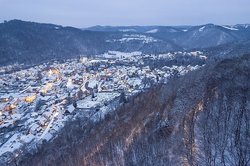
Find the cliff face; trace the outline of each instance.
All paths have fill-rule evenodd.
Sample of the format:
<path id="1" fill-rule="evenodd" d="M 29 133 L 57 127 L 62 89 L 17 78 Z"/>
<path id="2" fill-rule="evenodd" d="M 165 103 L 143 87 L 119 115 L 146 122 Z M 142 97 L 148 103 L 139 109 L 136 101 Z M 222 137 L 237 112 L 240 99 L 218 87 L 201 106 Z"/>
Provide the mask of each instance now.
<path id="1" fill-rule="evenodd" d="M 245 56 L 237 59 L 225 60 L 190 73 L 183 77 L 172 80 L 166 85 L 156 87 L 150 90 L 135 96 L 126 103 L 121 106 L 115 111 L 105 116 L 103 120 L 97 123 L 90 122 L 86 124 L 86 120 L 80 119 L 68 125 L 63 133 L 52 143 L 47 143 L 36 154 L 28 155 L 21 160 L 16 162 L 19 165 L 37 165 L 41 166 L 48 165 L 72 166 L 89 165 L 197 165 L 230 165 L 246 166 L 250 164 L 250 129 L 250 56 Z"/>

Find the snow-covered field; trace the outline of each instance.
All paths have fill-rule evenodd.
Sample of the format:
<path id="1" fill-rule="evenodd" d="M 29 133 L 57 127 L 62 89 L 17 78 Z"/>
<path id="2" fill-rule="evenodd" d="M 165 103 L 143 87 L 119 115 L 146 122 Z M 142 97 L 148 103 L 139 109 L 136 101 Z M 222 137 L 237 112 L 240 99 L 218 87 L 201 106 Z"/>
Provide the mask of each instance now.
<path id="1" fill-rule="evenodd" d="M 148 43 L 157 42 L 158 40 L 152 37 L 144 35 L 133 34 L 127 35 L 129 34 L 125 34 L 124 36 L 123 34 L 123 37 L 119 39 L 107 40 L 105 41 L 108 42 L 118 42 L 123 43 L 133 41 L 140 41 L 144 43 Z"/>

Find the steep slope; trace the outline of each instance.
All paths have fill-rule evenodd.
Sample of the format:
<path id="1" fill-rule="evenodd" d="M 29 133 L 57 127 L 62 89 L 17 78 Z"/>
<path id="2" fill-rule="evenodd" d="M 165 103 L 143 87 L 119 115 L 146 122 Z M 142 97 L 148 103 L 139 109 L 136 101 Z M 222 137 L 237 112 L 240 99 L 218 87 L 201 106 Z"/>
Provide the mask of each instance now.
<path id="1" fill-rule="evenodd" d="M 34 63 L 34 64 L 46 61 L 57 59 L 74 58 L 80 55 L 94 55 L 106 52 L 110 50 L 115 51 L 127 51 L 125 52 L 141 51 L 145 53 L 164 52 L 176 50 L 182 50 L 182 48 L 172 42 L 153 38 L 148 35 L 136 34 L 132 34 L 125 32 L 111 32 L 82 30 L 71 27 L 63 27 L 58 25 L 48 24 L 43 24 L 31 22 L 26 22 L 18 20 L 14 20 L 3 23 L 0 23 L 0 65 L 12 64 L 16 62 L 30 64 Z"/>
<path id="2" fill-rule="evenodd" d="M 250 113 L 250 55 L 244 57 L 229 59 L 210 65 L 179 78 L 175 78 L 166 85 L 159 86 L 133 97 L 116 111 L 106 116 L 104 120 L 98 123 L 90 123 L 86 126 L 85 122 L 81 120 L 69 125 L 67 129 L 57 138 L 55 142 L 46 145 L 37 153 L 29 156 L 21 161 L 17 161 L 18 165 L 63 165 L 67 166 L 88 165 L 198 165 L 231 165 L 245 166 L 249 165 L 250 159 L 249 127 Z"/>
<path id="3" fill-rule="evenodd" d="M 194 49 L 194 48 L 198 49 L 218 46 L 219 45 L 227 44 L 233 42 L 245 40 L 250 39 L 250 26 L 247 24 L 231 26 L 223 26 L 211 24 L 205 24 L 207 25 L 193 26 L 128 26 L 126 27 L 98 26 L 87 28 L 87 29 L 92 31 L 111 32 L 121 32 L 140 33 L 144 33 L 156 38 L 166 41 L 170 41 L 175 43 L 177 45 L 187 49 Z"/>
<path id="4" fill-rule="evenodd" d="M 182 46 L 188 49 L 195 48 L 205 48 L 212 47 L 228 43 L 245 39 L 247 36 L 249 39 L 249 29 L 241 29 L 231 28 L 224 26 L 220 26 L 212 24 L 206 24 L 208 25 L 197 26 L 190 29 L 184 34 L 179 37 L 175 38 L 174 40 Z M 244 33 L 246 35 L 241 35 Z"/>
<path id="5" fill-rule="evenodd" d="M 204 53 L 210 57 L 210 59 L 223 59 L 229 57 L 237 57 L 238 55 L 249 54 L 250 52 L 250 40 L 246 40 L 242 41 L 238 41 L 231 43 L 229 43 L 214 47 L 212 47 L 205 49 L 202 50 Z"/>
<path id="6" fill-rule="evenodd" d="M 5 23 L 0 24 L 0 64 L 11 63 L 15 62 L 24 63 L 40 62 L 46 60 L 61 58 L 74 57 L 81 54 L 92 54 L 99 53 L 105 50 L 105 34 L 101 32 L 92 32 L 82 31 L 78 29 L 70 27 L 64 27 L 51 24 L 42 24 L 30 22 L 25 22 L 17 20 L 13 20 Z"/>

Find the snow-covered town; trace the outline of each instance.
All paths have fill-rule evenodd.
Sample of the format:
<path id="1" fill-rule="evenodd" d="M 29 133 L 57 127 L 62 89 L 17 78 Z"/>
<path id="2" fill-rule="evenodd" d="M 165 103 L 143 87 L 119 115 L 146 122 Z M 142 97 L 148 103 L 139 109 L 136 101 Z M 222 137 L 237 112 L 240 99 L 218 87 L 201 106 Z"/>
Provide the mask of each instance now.
<path id="1" fill-rule="evenodd" d="M 181 65 L 177 65 L 157 67 L 148 66 L 144 61 L 165 60 L 173 60 L 176 54 L 189 57 L 195 57 L 204 61 L 208 58 L 202 52 L 180 53 L 170 53 L 155 55 L 144 55 L 140 52 L 124 53 L 120 52 L 110 51 L 110 52 L 92 57 L 84 56 L 62 62 L 57 61 L 46 63 L 20 70 L 9 72 L 11 67 L 1 67 L 0 84 L 0 156 L 6 156 L 11 155 L 16 157 L 22 154 L 23 148 L 33 145 L 37 147 L 41 141 L 52 141 L 64 126 L 66 122 L 75 118 L 79 113 L 84 112 L 88 114 L 105 114 L 105 107 L 108 107 L 109 103 L 115 99 L 119 99 L 121 103 L 130 96 L 145 90 L 156 84 L 162 84 L 167 83 L 169 79 L 177 75 L 183 75 L 190 71 L 200 68 L 202 65 L 187 66 Z M 91 120 L 99 120 L 94 118 Z"/>

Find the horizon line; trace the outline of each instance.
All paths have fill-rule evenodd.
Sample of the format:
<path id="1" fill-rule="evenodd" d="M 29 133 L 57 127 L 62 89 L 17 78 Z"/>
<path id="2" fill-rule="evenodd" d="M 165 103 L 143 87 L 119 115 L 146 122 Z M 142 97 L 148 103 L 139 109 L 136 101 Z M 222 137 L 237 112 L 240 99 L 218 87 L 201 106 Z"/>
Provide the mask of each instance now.
<path id="1" fill-rule="evenodd" d="M 134 25 L 108 25 L 110 24 L 102 25 L 98 24 L 84 27 L 79 27 L 71 25 L 65 25 L 49 22 L 44 22 L 28 20 L 16 19 L 12 19 L 8 20 L 2 20 L 2 22 L 0 22 L 0 24 L 7 22 L 14 21 L 18 21 L 34 23 L 43 24 L 49 24 L 58 26 L 67 27 L 71 27 L 79 29 L 83 29 L 95 27 L 128 27 L 173 27 L 190 26 L 202 26 L 211 24 L 212 25 L 227 26 L 244 25 L 250 25 L 250 23 L 245 23 L 227 24 L 219 24 L 213 23 L 195 24 L 186 24 L 180 25 L 182 24 L 176 25 L 169 25 L 165 24 L 163 25 L 159 24 L 155 24 L 139 25 L 138 24 Z"/>

